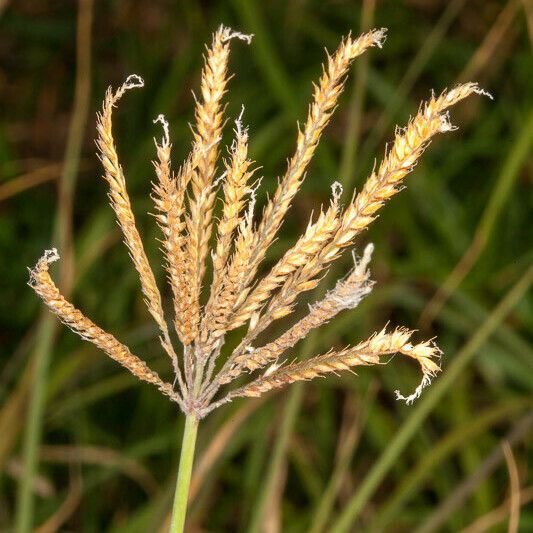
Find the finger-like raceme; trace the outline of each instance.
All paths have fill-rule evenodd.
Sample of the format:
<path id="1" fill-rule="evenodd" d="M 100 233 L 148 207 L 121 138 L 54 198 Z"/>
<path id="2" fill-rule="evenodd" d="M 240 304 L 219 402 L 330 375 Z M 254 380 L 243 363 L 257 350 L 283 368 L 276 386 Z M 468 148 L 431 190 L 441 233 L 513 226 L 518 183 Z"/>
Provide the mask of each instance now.
<path id="1" fill-rule="evenodd" d="M 212 45 L 207 51 L 201 81 L 201 94 L 197 101 L 195 113 L 196 118 L 194 134 L 195 139 L 193 159 L 198 160 L 191 178 L 192 196 L 190 206 L 190 215 L 187 219 L 188 229 L 187 247 L 189 260 L 192 266 L 191 275 L 188 281 L 195 301 L 199 303 L 202 282 L 205 272 L 209 241 L 211 234 L 212 216 L 217 187 L 213 187 L 223 124 L 223 111 L 222 98 L 225 93 L 228 80 L 227 69 L 229 54 L 229 43 L 234 37 L 250 43 L 252 37 L 235 31 L 221 25 L 214 35 Z M 200 317 L 195 315 L 194 320 L 198 323 Z"/>
<path id="2" fill-rule="evenodd" d="M 173 175 L 170 162 L 170 156 L 171 146 L 169 138 L 168 124 L 162 115 L 155 120 L 163 125 L 164 133 L 161 143 L 156 142 L 156 147 L 158 159 L 154 164 L 157 180 L 153 185 L 153 198 L 157 211 L 156 218 L 163 233 L 164 237 L 162 244 L 165 255 L 166 267 L 173 297 L 174 317 L 174 323 L 176 331 L 182 344 L 186 346 L 190 345 L 196 336 L 197 321 L 193 318 L 199 313 L 188 282 L 191 276 L 191 266 L 187 259 L 185 247 L 186 236 L 185 232 L 186 224 L 184 219 L 185 211 L 185 198 L 187 187 L 190 181 L 195 163 L 190 156 L 179 171 L 177 176 Z"/>
<path id="3" fill-rule="evenodd" d="M 383 330 L 375 334 L 366 341 L 340 351 L 334 351 L 299 362 L 282 366 L 274 365 L 268 369 L 261 377 L 242 387 L 231 392 L 220 402 L 226 402 L 236 397 L 256 397 L 262 394 L 298 381 L 305 381 L 331 373 L 347 370 L 357 366 L 377 365 L 382 363 L 382 358 L 398 353 L 410 357 L 419 363 L 423 376 L 421 386 L 427 386 L 427 382 L 439 372 L 441 367 L 434 361 L 440 354 L 439 349 L 429 341 L 414 345 L 408 342 L 413 332 L 399 327 L 391 333 L 387 333 Z M 397 392 L 398 398 L 412 401 L 412 397 L 404 398 Z"/>
<path id="4" fill-rule="evenodd" d="M 143 294 L 150 313 L 154 318 L 163 334 L 162 345 L 175 363 L 176 357 L 169 335 L 162 308 L 161 298 L 152 269 L 149 264 L 135 221 L 126 187 L 126 183 L 123 171 L 119 161 L 112 131 L 112 114 L 113 108 L 125 92 L 133 88 L 143 87 L 144 82 L 138 75 L 131 75 L 119 89 L 114 92 L 109 88 L 106 95 L 102 110 L 97 116 L 97 131 L 98 135 L 96 143 L 99 150 L 99 155 L 105 172 L 104 176 L 110 187 L 109 197 L 124 236 L 124 240 L 130 252 L 130 256 L 139 275 Z"/>
<path id="5" fill-rule="evenodd" d="M 178 394 L 174 391 L 172 385 L 161 380 L 157 373 L 152 370 L 141 360 L 130 352 L 129 348 L 122 344 L 112 335 L 102 330 L 64 298 L 50 276 L 49 271 L 49 265 L 59 259 L 56 249 L 46 251 L 34 268 L 30 270 L 30 279 L 29 284 L 42 299 L 52 312 L 56 314 L 63 323 L 84 339 L 94 344 L 105 353 L 128 370 L 140 380 L 153 384 L 163 393 L 182 405 L 182 401 Z"/>
<path id="6" fill-rule="evenodd" d="M 223 185 L 224 194 L 222 215 L 218 225 L 218 236 L 217 243 L 213 256 L 213 278 L 210 297 L 205 309 L 205 313 L 202 323 L 202 342 L 206 351 L 211 351 L 207 343 L 216 323 L 214 312 L 215 302 L 220 302 L 220 297 L 226 281 L 227 263 L 230 256 L 233 238 L 236 230 L 244 219 L 242 212 L 245 205 L 246 195 L 254 194 L 254 188 L 249 184 L 255 170 L 251 168 L 252 162 L 248 157 L 248 131 L 242 125 L 240 116 L 236 123 L 236 138 L 231 148 L 230 159 L 224 163 L 226 170 Z"/>

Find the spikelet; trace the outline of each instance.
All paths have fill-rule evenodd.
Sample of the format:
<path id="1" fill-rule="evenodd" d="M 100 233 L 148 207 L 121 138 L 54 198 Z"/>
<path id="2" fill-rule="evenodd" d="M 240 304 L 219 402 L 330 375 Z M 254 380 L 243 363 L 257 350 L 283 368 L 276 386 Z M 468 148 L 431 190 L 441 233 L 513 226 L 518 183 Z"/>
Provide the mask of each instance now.
<path id="1" fill-rule="evenodd" d="M 189 259 L 193 267 L 188 282 L 197 308 L 199 304 L 202 280 L 205 272 L 205 264 L 211 232 L 212 218 L 216 189 L 213 185 L 223 124 L 223 115 L 222 98 L 226 90 L 229 49 L 229 41 L 235 37 L 250 43 L 252 37 L 234 31 L 221 25 L 214 35 L 212 45 L 207 51 L 207 55 L 202 73 L 201 88 L 201 97 L 196 104 L 196 126 L 194 132 L 195 141 L 193 159 L 198 159 L 192 175 L 192 196 L 190 206 L 190 214 L 187 220 L 188 229 L 187 248 Z M 193 318 L 196 327 L 200 316 L 195 312 Z"/>
<path id="2" fill-rule="evenodd" d="M 164 133 L 161 143 L 155 141 L 158 159 L 154 164 L 157 180 L 153 185 L 153 191 L 152 198 L 158 212 L 156 218 L 164 235 L 163 245 L 168 275 L 173 295 L 174 317 L 174 325 L 180 341 L 187 346 L 192 342 L 196 334 L 192 317 L 200 311 L 193 308 L 194 303 L 189 285 L 186 280 L 190 277 L 189 269 L 190 265 L 187 259 L 184 248 L 185 242 L 185 196 L 187 187 L 191 178 L 194 162 L 189 158 L 180 170 L 177 177 L 172 174 L 170 163 L 170 156 L 171 146 L 169 137 L 168 124 L 163 115 L 159 115 L 155 121 L 162 124 Z"/>
<path id="3" fill-rule="evenodd" d="M 213 259 L 214 275 L 216 281 L 221 277 L 230 253 L 232 236 L 240 221 L 240 214 L 245 204 L 245 195 L 251 191 L 248 183 L 254 171 L 250 169 L 252 162 L 248 157 L 248 131 L 242 127 L 241 118 L 236 121 L 236 138 L 231 150 L 231 160 L 225 162 L 226 174 L 223 187 L 224 197 L 222 216 L 218 226 L 218 240 Z"/>
<path id="4" fill-rule="evenodd" d="M 282 387 L 294 382 L 308 380 L 327 374 L 350 369 L 355 366 L 380 364 L 383 357 L 399 353 L 412 358 L 418 362 L 421 368 L 423 376 L 422 383 L 426 383 L 440 371 L 440 367 L 433 359 L 441 354 L 437 347 L 428 342 L 415 345 L 410 344 L 409 340 L 413 332 L 399 327 L 391 333 L 387 333 L 383 330 L 364 342 L 337 352 L 333 351 L 307 360 L 282 366 L 275 365 L 269 369 L 258 379 L 234 391 L 230 392 L 223 402 L 239 396 L 256 397 L 271 390 Z"/>
<path id="5" fill-rule="evenodd" d="M 255 169 L 250 168 L 253 163 L 248 157 L 248 130 L 243 128 L 242 121 L 243 111 L 235 123 L 235 140 L 231 148 L 230 159 L 224 162 L 226 170 L 223 185 L 224 197 L 222 215 L 218 225 L 218 236 L 216 248 L 213 254 L 213 278 L 210 297 L 202 323 L 202 342 L 209 352 L 209 348 L 206 344 L 216 322 L 213 313 L 213 302 L 219 298 L 224 285 L 228 259 L 230 255 L 233 235 L 242 220 L 241 213 L 245 205 L 246 194 L 254 194 L 254 188 L 249 183 Z"/>
<path id="6" fill-rule="evenodd" d="M 63 323 L 84 339 L 94 344 L 105 353 L 128 370 L 140 380 L 153 384 L 163 393 L 182 406 L 182 401 L 178 394 L 174 391 L 172 385 L 161 380 L 157 373 L 153 371 L 142 361 L 131 353 L 129 349 L 114 337 L 97 326 L 64 298 L 50 276 L 49 271 L 49 265 L 60 258 L 55 248 L 45 252 L 33 269 L 30 269 L 30 279 L 29 284 L 42 299 L 52 312 L 58 316 Z"/>
<path id="7" fill-rule="evenodd" d="M 155 281 L 154 275 L 148 261 L 135 221 L 126 187 L 125 177 L 119 161 L 112 131 L 112 112 L 113 108 L 127 90 L 144 86 L 144 81 L 138 75 L 131 75 L 119 89 L 113 93 L 111 87 L 107 91 L 102 110 L 97 116 L 97 139 L 96 143 L 99 150 L 99 155 L 105 171 L 104 176 L 110 187 L 109 196 L 120 226 L 124 235 L 124 239 L 135 267 L 139 274 L 142 289 L 148 309 L 158 325 L 163 335 L 161 341 L 165 350 L 171 358 L 176 369 L 177 367 L 177 358 L 170 339 L 162 308 L 161 297 Z"/>

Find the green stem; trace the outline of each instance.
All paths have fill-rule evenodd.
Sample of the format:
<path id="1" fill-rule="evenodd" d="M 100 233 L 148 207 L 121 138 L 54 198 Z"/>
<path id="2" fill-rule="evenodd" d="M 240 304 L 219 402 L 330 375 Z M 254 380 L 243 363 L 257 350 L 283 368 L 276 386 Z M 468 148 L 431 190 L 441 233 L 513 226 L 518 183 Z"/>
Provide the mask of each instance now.
<path id="1" fill-rule="evenodd" d="M 193 415 L 188 415 L 186 419 L 182 442 L 181 453 L 173 507 L 171 523 L 169 533 L 182 533 L 184 529 L 187 507 L 189 491 L 194 455 L 198 426 L 198 419 Z"/>
<path id="2" fill-rule="evenodd" d="M 72 253 L 72 200 L 75 188 L 89 107 L 90 95 L 91 35 L 92 28 L 93 0 L 78 0 L 76 77 L 74 105 L 63 162 L 63 167 L 59 183 L 58 211 L 54 222 L 53 241 L 61 250 L 63 257 L 60 273 L 60 287 L 66 296 L 71 292 L 73 266 Z M 38 465 L 38 456 L 41 443 L 44 411 L 45 407 L 48 375 L 53 350 L 55 322 L 52 316 L 47 314 L 40 323 L 34 356 L 35 368 L 26 423 L 22 457 L 23 469 L 18 492 L 15 526 L 16 533 L 27 533 L 33 529 L 34 513 L 33 485 Z"/>
<path id="3" fill-rule="evenodd" d="M 24 468 L 18 491 L 17 508 L 15 523 L 15 531 L 19 533 L 27 533 L 31 531 L 33 524 L 33 512 L 34 508 L 33 489 L 34 478 L 37 466 L 46 391 L 46 387 L 49 364 L 51 358 L 55 324 L 51 315 L 45 315 L 41 321 L 37 338 L 37 346 L 35 354 L 35 367 L 33 379 L 32 393 L 30 397 L 28 415 L 23 445 L 23 462 Z"/>

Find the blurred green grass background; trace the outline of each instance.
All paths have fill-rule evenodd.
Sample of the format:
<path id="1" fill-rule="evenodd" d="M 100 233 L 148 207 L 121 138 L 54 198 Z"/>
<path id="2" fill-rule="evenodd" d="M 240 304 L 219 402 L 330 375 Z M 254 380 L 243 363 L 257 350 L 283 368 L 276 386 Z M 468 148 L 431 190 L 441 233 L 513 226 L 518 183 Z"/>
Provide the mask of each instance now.
<path id="1" fill-rule="evenodd" d="M 149 196 L 155 137 L 161 130 L 151 122 L 161 112 L 170 120 L 175 165 L 179 164 L 190 148 L 193 92 L 198 90 L 204 45 L 220 22 L 255 36 L 251 46 L 233 43 L 227 117 L 231 122 L 245 105 L 244 122 L 250 126 L 251 152 L 264 177 L 260 201 L 273 189 L 294 146 L 297 120 L 304 121 L 313 81 L 319 78 L 324 46 L 333 51 L 343 34 L 374 26 L 389 28 L 384 49 L 372 51 L 357 62 L 335 117 L 323 139 L 315 161 L 264 268 L 285 250 L 305 227 L 310 213 L 328 200 L 332 181 L 342 180 L 347 198 L 380 159 L 396 125 L 404 125 L 422 99 L 459 81 L 476 80 L 494 95 L 494 101 L 474 97 L 452 110 L 452 122 L 461 129 L 437 138 L 406 183 L 407 189 L 391 201 L 357 246 L 374 241 L 373 277 L 378 284 L 359 309 L 341 316 L 304 343 L 303 351 L 312 353 L 365 338 L 387 322 L 420 328 L 420 338 L 435 336 L 444 352 L 442 375 L 412 408 L 394 401 L 394 389 L 409 391 L 419 380 L 417 368 L 398 359 L 385 367 L 361 369 L 356 376 L 319 380 L 257 401 L 235 402 L 202 422 L 191 498 L 190 531 L 394 531 L 533 531 L 531 453 L 533 419 L 532 274 L 533 7 L 530 0 L 249 1 L 113 1 L 0 1 L 0 277 L 2 301 L 0 308 L 0 531 L 29 530 L 30 523 L 40 531 L 162 532 L 170 508 L 183 421 L 175 407 L 149 387 L 139 384 L 95 349 L 55 323 L 27 285 L 27 267 L 55 242 L 63 258 L 58 276 L 65 291 L 88 316 L 116 335 L 164 375 L 171 376 L 141 298 L 137 279 L 113 219 L 94 146 L 95 115 L 108 85 L 118 86 L 130 72 L 142 75 L 146 88 L 127 95 L 116 114 L 115 133 L 132 201 L 149 256 L 163 291 L 163 271 Z M 350 267 L 348 253 L 335 272 L 340 275 Z"/>

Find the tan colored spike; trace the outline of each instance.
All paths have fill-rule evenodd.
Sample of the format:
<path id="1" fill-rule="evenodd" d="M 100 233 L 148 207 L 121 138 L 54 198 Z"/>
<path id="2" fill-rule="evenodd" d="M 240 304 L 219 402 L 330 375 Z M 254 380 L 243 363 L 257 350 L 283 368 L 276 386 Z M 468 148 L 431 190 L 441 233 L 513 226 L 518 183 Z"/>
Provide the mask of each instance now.
<path id="1" fill-rule="evenodd" d="M 211 234 L 212 216 L 216 192 L 214 182 L 223 124 L 223 113 L 222 98 L 226 91 L 226 85 L 228 80 L 227 69 L 229 54 L 229 41 L 235 37 L 249 43 L 252 37 L 221 26 L 213 36 L 212 44 L 207 53 L 201 79 L 201 97 L 197 100 L 195 113 L 196 119 L 194 134 L 195 139 L 193 159 L 198 161 L 191 178 L 192 196 L 190 204 L 190 215 L 187 220 L 188 230 L 187 245 L 188 259 L 192 265 L 191 274 L 187 282 L 190 286 L 195 306 L 199 305 L 201 286 L 206 267 L 205 263 Z M 196 327 L 200 318 L 195 313 Z"/>
<path id="2" fill-rule="evenodd" d="M 246 195 L 254 195 L 254 190 L 249 182 L 255 172 L 251 168 L 252 162 L 248 157 L 248 131 L 242 125 L 242 114 L 236 122 L 235 134 L 236 138 L 231 148 L 229 161 L 225 162 L 225 176 L 223 182 L 223 189 L 224 195 L 222 216 L 218 226 L 218 236 L 216 248 L 213 254 L 213 280 L 211 286 L 211 292 L 202 323 L 202 343 L 206 352 L 210 352 L 208 341 L 218 322 L 214 314 L 215 302 L 219 302 L 226 281 L 227 269 L 227 263 L 231 253 L 232 241 L 235 231 L 244 220 L 243 211 Z"/>
<path id="3" fill-rule="evenodd" d="M 428 383 L 441 369 L 434 359 L 440 356 L 440 350 L 430 342 L 421 343 L 413 346 L 409 341 L 413 332 L 402 328 L 398 328 L 391 333 L 386 333 L 384 329 L 358 345 L 339 351 L 334 351 L 299 362 L 281 366 L 276 365 L 268 370 L 259 378 L 244 386 L 229 393 L 227 397 L 220 401 L 221 404 L 231 400 L 232 398 L 245 396 L 256 397 L 262 394 L 298 381 L 310 380 L 324 375 L 350 369 L 356 366 L 362 366 L 381 364 L 381 358 L 398 353 L 405 355 L 417 361 L 421 368 L 423 376 L 422 382 L 426 387 Z M 404 399 L 398 392 L 398 398 Z"/>
<path id="4" fill-rule="evenodd" d="M 169 137 L 168 124 L 162 114 L 153 122 L 160 122 L 163 127 L 164 133 L 161 143 L 156 142 L 156 146 L 158 159 L 154 164 L 157 180 L 153 185 L 153 198 L 157 211 L 156 217 L 164 236 L 163 243 L 167 270 L 173 296 L 174 316 L 174 322 L 175 328 L 181 342 L 185 345 L 190 345 L 196 335 L 195 324 L 199 311 L 192 296 L 190 285 L 186 282 L 190 276 L 190 264 L 187 260 L 185 245 L 186 236 L 185 211 L 185 199 L 186 191 L 192 175 L 195 162 L 189 158 L 175 177 L 172 173 L 170 159 L 171 146 Z"/>
<path id="5" fill-rule="evenodd" d="M 181 399 L 170 384 L 162 381 L 156 372 L 152 371 L 144 362 L 131 353 L 129 349 L 114 337 L 97 326 L 64 298 L 50 276 L 49 271 L 49 264 L 59 259 L 56 249 L 52 249 L 45 252 L 31 271 L 29 284 L 42 299 L 52 312 L 56 314 L 67 326 L 84 339 L 94 344 L 105 353 L 128 370 L 139 379 L 154 385 L 163 393 L 182 405 Z"/>
<path id="6" fill-rule="evenodd" d="M 130 89 L 144 86 L 144 81 L 138 75 L 130 75 L 125 82 L 114 93 L 111 88 L 107 90 L 102 110 L 97 116 L 97 145 L 101 161 L 105 171 L 104 176 L 110 187 L 109 197 L 124 236 L 124 241 L 130 252 L 130 256 L 139 275 L 143 294 L 149 311 L 157 323 L 163 335 L 162 344 L 177 369 L 176 355 L 173 349 L 162 309 L 161 298 L 152 269 L 149 264 L 137 227 L 127 191 L 125 177 L 119 161 L 112 131 L 112 114 L 113 108 L 124 94 Z"/>

